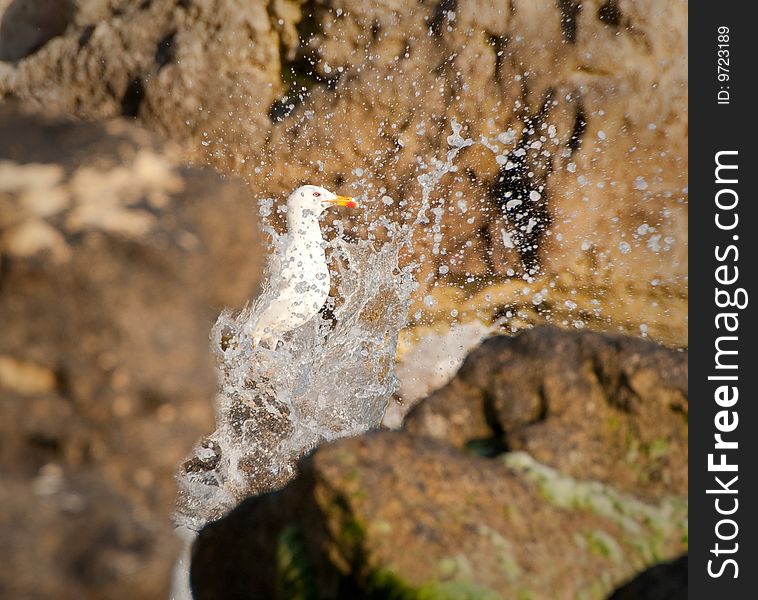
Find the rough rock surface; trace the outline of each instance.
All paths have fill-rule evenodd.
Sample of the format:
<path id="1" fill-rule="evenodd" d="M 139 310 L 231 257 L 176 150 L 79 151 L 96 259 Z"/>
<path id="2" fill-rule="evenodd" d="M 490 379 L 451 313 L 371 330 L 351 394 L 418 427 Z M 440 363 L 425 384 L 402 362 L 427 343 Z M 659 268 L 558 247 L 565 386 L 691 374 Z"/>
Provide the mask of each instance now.
<path id="1" fill-rule="evenodd" d="M 651 498 L 668 491 L 686 495 L 688 483 L 687 417 L 688 411 L 687 353 L 671 350 L 638 338 L 585 331 L 574 333 L 552 327 L 538 327 L 514 337 L 502 336 L 490 338 L 468 356 L 455 378 L 413 408 L 405 420 L 406 431 L 442 439 L 458 447 L 494 451 L 506 449 L 527 451 L 536 459 L 574 477 L 602 481 L 628 492 Z"/>
<path id="2" fill-rule="evenodd" d="M 301 466 L 301 476 L 279 493 L 250 499 L 225 518 L 204 528 L 194 549 L 192 579 L 196 599 L 307 598 L 602 598 L 651 563 L 676 557 L 683 551 L 686 532 L 686 499 L 671 494 L 649 504 L 593 481 L 578 481 L 542 465 L 522 452 L 489 459 L 468 455 L 442 443 L 409 434 L 383 432 L 333 443 L 320 449 Z"/>
<path id="3" fill-rule="evenodd" d="M 210 326 L 221 305 L 239 306 L 255 291 L 261 267 L 256 214 L 245 187 L 204 170 L 182 167 L 172 152 L 136 126 L 119 122 L 84 124 L 22 112 L 12 104 L 0 105 L 0 365 L 0 502 L 0 596 L 18 598 L 165 598 L 169 570 L 178 548 L 170 521 L 175 495 L 173 475 L 177 464 L 202 434 L 212 430 L 212 404 L 217 382 L 208 342 Z"/>
<path id="4" fill-rule="evenodd" d="M 20 36 L 21 16 L 35 23 L 50 8 L 33 0 L 13 0 L 2 16 L 0 48 L 12 46 L 17 60 L 0 65 L 0 93 L 10 92 L 36 106 L 90 118 L 122 116 L 138 117 L 151 128 L 200 149 L 209 138 L 230 149 L 246 145 L 252 150 L 268 120 L 266 109 L 280 92 L 278 18 L 288 19 L 280 28 L 290 30 L 294 4 L 286 0 L 276 1 L 269 11 L 263 1 L 214 0 L 210 2 L 163 0 L 136 2 L 129 0 L 81 0 L 55 33 L 51 29 L 43 46 L 34 27 L 27 30 L 28 42 Z M 13 43 L 7 38 L 11 29 L 16 32 Z"/>
<path id="5" fill-rule="evenodd" d="M 0 97 L 17 97 L 25 105 L 94 120 L 126 115 L 178 142 L 181 155 L 244 176 L 257 196 L 283 196 L 306 179 L 369 198 L 363 219 L 349 218 L 355 235 L 365 235 L 379 213 L 407 222 L 422 202 L 418 178 L 446 153 L 453 117 L 473 141 L 431 195 L 430 223 L 418 228 L 413 258 L 422 260 L 415 325 L 475 317 L 513 329 L 547 321 L 568 327 L 622 330 L 680 347 L 687 345 L 687 2 L 643 0 L 488 0 L 368 3 L 357 0 L 78 0 L 0 0 Z M 214 382 L 205 347 L 211 305 L 238 304 L 250 294 L 259 265 L 250 259 L 252 209 L 238 188 L 200 171 L 183 169 L 138 132 L 117 124 L 77 126 L 60 122 L 39 134 L 28 119 L 3 120 L 0 168 L 0 374 L 3 477 L 12 505 L 0 518 L 11 542 L 0 589 L 8 578 L 41 596 L 70 589 L 74 598 L 95 587 L 110 597 L 148 597 L 161 590 L 170 552 L 164 516 L 174 490 L 159 486 L 200 431 L 210 431 L 208 398 Z M 458 450 L 402 434 L 336 444 L 310 461 L 313 495 L 298 481 L 280 495 L 259 499 L 262 515 L 282 500 L 297 527 L 310 514 L 312 530 L 261 528 L 260 536 L 275 540 L 282 579 L 260 571 L 264 586 L 298 586 L 315 572 L 346 598 L 375 584 L 352 540 L 367 539 L 368 555 L 379 556 L 379 544 L 351 524 L 333 536 L 312 506 L 342 506 L 339 479 L 319 488 L 334 448 L 345 446 L 373 472 L 393 463 L 387 440 L 425 464 L 444 453 L 453 479 L 473 468 L 487 484 L 534 504 L 550 478 L 577 489 L 573 482 L 598 481 L 659 507 L 686 488 L 686 389 L 681 382 L 686 356 L 626 338 L 540 334 L 552 342 L 494 340 L 480 350 L 483 369 L 468 363 L 455 381 L 416 411 L 407 428 L 440 438 Z M 642 567 L 680 552 L 668 529 L 664 551 L 627 548 L 608 516 L 584 515 L 617 542 L 574 529 L 575 509 L 540 507 L 583 553 L 595 551 L 614 563 L 600 588 L 606 592 Z M 486 586 L 505 586 L 488 550 L 477 575 L 442 554 L 442 579 Z M 461 447 L 485 455 L 523 449 L 536 459 L 533 482 L 518 465 L 465 457 Z M 379 494 L 402 475 L 401 500 L 418 485 L 440 491 L 445 482 L 414 479 L 406 460 L 376 485 Z M 297 566 L 301 544 L 338 548 L 318 570 Z M 433 559 L 415 571 L 399 543 L 402 586 L 420 587 Z M 462 500 L 441 490 L 431 507 L 464 523 Z M 487 521 L 505 539 L 523 540 L 519 523 Z M 74 128 L 84 153 L 59 151 Z M 30 556 L 53 571 L 44 581 L 28 568 Z M 82 513 L 82 498 L 118 509 Z M 550 558 L 553 550 L 528 539 L 527 547 Z M 615 566 L 618 548 L 635 568 Z M 430 525 L 413 536 L 445 536 Z M 148 441 L 160 438 L 164 451 L 155 454 Z M 247 538 L 226 545 L 252 550 Z M 512 356 L 511 345 L 527 352 L 522 359 Z M 380 577 L 378 590 L 395 584 Z M 545 580 L 561 585 L 561 572 Z M 372 451 L 388 455 L 372 463 Z"/>
<path id="6" fill-rule="evenodd" d="M 686 419 L 687 396 L 684 355 L 647 342 L 626 337 L 538 328 L 513 338 L 492 338 L 471 354 L 453 383 L 419 404 L 401 432 L 379 432 L 322 446 L 300 464 L 300 475 L 281 491 L 248 499 L 226 517 L 203 529 L 193 550 L 192 584 L 198 600 L 257 598 L 486 598 L 604 598 L 648 567 L 679 557 L 687 548 Z M 658 568 L 648 577 L 618 591 L 681 589 L 679 570 Z"/>
<path id="7" fill-rule="evenodd" d="M 486 135 L 490 148 L 478 143 L 466 149 L 431 199 L 436 203 L 445 199 L 441 247 L 434 249 L 431 235 L 419 235 L 415 257 L 424 255 L 419 300 L 432 294 L 436 306 L 420 305 L 424 319 L 448 319 L 451 308 L 485 318 L 504 314 L 516 324 L 549 321 L 642 333 L 675 346 L 686 346 L 687 247 L 687 3 L 649 0 L 519 1 L 362 2 L 355 0 L 251 0 L 116 2 L 84 0 L 62 28 L 49 28 L 47 44 L 35 37 L 26 41 L 27 55 L 0 65 L 0 94 L 14 94 L 32 103 L 95 118 L 126 113 L 182 142 L 188 153 L 245 176 L 259 195 L 283 195 L 305 179 L 368 194 L 372 205 L 360 230 L 381 211 L 402 220 L 421 203 L 417 177 L 446 152 L 451 120 L 456 118 L 475 142 Z M 538 277 L 527 285 L 518 278 L 538 268 Z M 32 4 L 31 0 L 14 0 L 13 5 Z"/>

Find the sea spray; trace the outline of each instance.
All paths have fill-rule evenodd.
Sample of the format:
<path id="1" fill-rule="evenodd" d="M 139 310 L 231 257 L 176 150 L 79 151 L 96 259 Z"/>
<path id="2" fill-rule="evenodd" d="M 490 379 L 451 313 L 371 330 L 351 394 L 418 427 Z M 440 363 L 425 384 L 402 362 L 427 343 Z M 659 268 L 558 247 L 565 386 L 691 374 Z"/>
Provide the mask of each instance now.
<path id="1" fill-rule="evenodd" d="M 288 335 L 286 341 L 275 350 L 251 344 L 251 331 L 272 290 L 266 287 L 259 299 L 237 315 L 224 311 L 213 328 L 212 345 L 219 361 L 221 388 L 216 401 L 217 430 L 202 442 L 180 472 L 180 523 L 194 529 L 224 514 L 245 496 L 277 489 L 292 477 L 297 459 L 321 443 L 341 437 L 357 435 L 379 425 L 388 401 L 398 385 L 393 370 L 398 334 L 406 322 L 410 298 L 415 286 L 410 265 L 402 268 L 397 263 L 402 244 L 393 240 L 380 245 L 367 239 L 351 243 L 338 236 L 328 244 L 337 294 L 328 304 L 330 316 L 320 314 Z M 268 281 L 275 281 L 280 262 L 271 260 Z M 280 236 L 274 237 L 274 248 L 282 246 Z"/>
<path id="2" fill-rule="evenodd" d="M 418 263 L 402 264 L 401 256 L 412 254 L 414 236 L 431 234 L 433 252 L 439 248 L 446 196 L 431 197 L 445 175 L 457 171 L 454 161 L 461 150 L 477 142 L 461 136 L 462 126 L 453 119 L 445 160 L 433 159 L 417 180 L 421 189 L 421 204 L 413 219 L 400 224 L 383 217 L 375 221 L 388 232 L 383 242 L 370 234 L 366 240 L 347 241 L 338 222 L 336 236 L 326 244 L 336 294 L 328 300 L 326 310 L 286 336 L 285 342 L 275 349 L 252 345 L 251 334 L 262 311 L 275 292 L 285 236 L 278 234 L 268 220 L 273 212 L 273 199 L 263 199 L 260 204 L 265 230 L 272 240 L 265 287 L 257 299 L 236 315 L 224 310 L 212 330 L 212 347 L 219 364 L 220 390 L 216 400 L 216 431 L 201 442 L 180 470 L 177 524 L 195 532 L 208 522 L 221 517 L 245 497 L 280 488 L 294 476 L 297 460 L 318 445 L 341 437 L 357 435 L 379 426 L 390 398 L 397 388 L 394 366 L 398 335 L 407 322 L 411 296 L 417 285 L 414 278 Z"/>
<path id="3" fill-rule="evenodd" d="M 395 222 L 383 214 L 368 216 L 367 240 L 347 241 L 340 221 L 335 221 L 336 236 L 326 244 L 332 279 L 338 293 L 327 300 L 326 310 L 286 336 L 285 343 L 274 349 L 251 345 L 251 335 L 262 311 L 275 292 L 286 236 L 279 234 L 270 222 L 276 204 L 270 197 L 259 200 L 264 232 L 272 239 L 264 287 L 257 299 L 236 315 L 224 310 L 213 328 L 210 342 L 219 364 L 220 391 L 216 399 L 216 431 L 198 444 L 177 475 L 179 492 L 175 522 L 185 548 L 175 565 L 170 600 L 189 600 L 190 548 L 196 534 L 206 523 L 222 517 L 246 497 L 282 488 L 295 474 L 297 460 L 321 443 L 365 432 L 380 425 L 389 401 L 399 387 L 394 372 L 398 335 L 407 322 L 412 293 L 419 286 L 413 276 L 428 257 L 420 256 L 416 262 L 401 259 L 413 256 L 414 238 L 431 235 L 432 255 L 439 254 L 447 196 L 431 197 L 446 174 L 458 171 L 454 160 L 463 149 L 478 142 L 460 135 L 463 127 L 453 118 L 445 160 L 431 159 L 417 179 L 421 189 L 421 203 L 417 212 Z M 485 138 L 478 143 L 497 154 L 498 148 Z M 507 146 L 500 158 L 510 155 L 507 145 L 515 137 L 501 138 L 497 140 Z M 380 242 L 375 233 L 380 226 L 387 233 Z M 394 204 L 394 200 L 384 195 L 382 204 Z M 370 181 L 363 181 L 366 191 L 373 187 Z"/>

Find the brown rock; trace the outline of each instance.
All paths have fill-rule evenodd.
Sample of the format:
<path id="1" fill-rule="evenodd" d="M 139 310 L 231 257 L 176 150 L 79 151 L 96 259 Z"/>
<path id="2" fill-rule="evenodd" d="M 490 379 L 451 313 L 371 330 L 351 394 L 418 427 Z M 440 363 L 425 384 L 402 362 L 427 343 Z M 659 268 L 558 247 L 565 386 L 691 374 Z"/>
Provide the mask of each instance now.
<path id="1" fill-rule="evenodd" d="M 455 306 L 462 317 L 475 312 L 488 319 L 514 309 L 524 314 L 512 322 L 583 324 L 594 328 L 646 334 L 675 346 L 686 345 L 687 3 L 620 0 L 490 2 L 486 1 L 376 4 L 348 0 L 312 1 L 302 10 L 300 1 L 254 2 L 111 2 L 83 1 L 67 30 L 15 64 L 0 64 L 0 94 L 13 94 L 33 104 L 94 117 L 128 114 L 182 142 L 188 153 L 244 175 L 259 194 L 282 196 L 306 179 L 367 195 L 369 209 L 354 224 L 358 234 L 381 212 L 397 220 L 410 220 L 421 203 L 417 178 L 434 158 L 444 157 L 452 118 L 465 125 L 464 134 L 477 141 L 486 135 L 502 160 L 479 144 L 466 148 L 431 197 L 447 209 L 441 224 L 444 237 L 436 254 L 427 229 L 419 229 L 414 258 L 424 256 L 418 298 L 427 320 L 450 320 L 446 288 L 460 289 Z M 530 274 L 535 275 L 534 289 L 550 291 L 537 309 L 511 278 Z M 428 293 L 439 299 L 434 310 L 420 302 Z M 504 286 L 507 294 L 478 293 L 484 288 Z M 385 194 L 395 200 L 390 206 L 379 202 Z M 510 130 L 511 136 L 499 142 L 495 136 Z"/>
<path id="2" fill-rule="evenodd" d="M 682 561 L 659 566 L 682 555 L 687 545 L 687 391 L 686 356 L 643 340 L 617 335 L 569 332 L 542 326 L 512 338 L 502 336 L 489 339 L 472 352 L 452 382 L 415 407 L 401 432 L 376 432 L 322 446 L 298 465 L 298 476 L 279 492 L 248 498 L 231 513 L 202 529 L 193 549 L 191 585 L 198 600 L 221 598 L 406 598 L 559 599 L 665 593 L 681 595 L 687 584 L 681 579 Z"/>
<path id="3" fill-rule="evenodd" d="M 464 150 L 457 162 L 460 170 L 445 177 L 431 199 L 446 201 L 442 229 L 445 234 L 438 255 L 431 252 L 430 234 L 421 229 L 415 255 L 425 255 L 419 299 L 430 292 L 440 300 L 438 308 L 424 311 L 446 320 L 452 307 L 460 313 L 511 308 L 524 311 L 528 322 L 582 323 L 597 328 L 643 333 L 673 345 L 686 345 L 686 172 L 687 164 L 686 97 L 686 3 L 614 2 L 609 10 L 602 0 L 586 3 L 514 2 L 505 7 L 482 3 L 393 4 L 393 9 L 343 0 L 315 10 L 324 30 L 309 42 L 332 73 L 343 69 L 338 81 L 326 89 L 315 86 L 303 106 L 274 128 L 271 159 L 263 171 L 284 190 L 292 178 L 343 181 L 379 199 L 378 187 L 397 201 L 388 211 L 396 219 L 403 218 L 397 202 L 404 199 L 416 208 L 421 198 L 415 178 L 425 171 L 419 164 L 444 155 L 453 117 L 466 126 L 465 134 L 477 141 L 484 135 L 502 151 L 510 150 L 507 163 L 498 172 L 492 152 L 476 145 Z M 532 288 L 549 292 L 538 310 L 532 304 L 532 294 L 521 298 L 517 284 L 506 303 L 485 300 L 479 289 L 531 271 L 536 275 Z M 451 285 L 463 288 L 454 305 L 443 301 L 445 292 L 433 290 Z M 443 265 L 449 269 L 445 276 L 425 277 Z M 494 137 L 511 129 L 512 141 L 501 142 Z M 286 153 L 288 169 L 279 169 Z M 459 209 L 457 192 L 467 208 Z M 508 208 L 514 198 L 522 204 Z"/>
<path id="4" fill-rule="evenodd" d="M 649 341 L 624 336 L 591 332 L 573 333 L 551 327 L 538 327 L 513 337 L 500 336 L 489 339 L 469 355 L 457 375 L 445 386 L 429 396 L 410 411 L 404 426 L 407 431 L 445 440 L 455 445 L 492 453 L 506 449 L 527 451 L 538 460 L 576 478 L 598 480 L 643 497 L 656 498 L 665 493 L 687 494 L 687 450 L 687 353 L 669 350 Z"/>
<path id="5" fill-rule="evenodd" d="M 281 492 L 247 500 L 228 516 L 203 529 L 193 551 L 192 584 L 197 600 L 221 598 L 293 598 L 300 592 L 322 598 L 394 597 L 541 598 L 603 597 L 650 562 L 677 556 L 682 550 L 681 536 L 686 529 L 686 500 L 672 496 L 647 504 L 595 482 L 575 480 L 543 466 L 523 452 L 492 460 L 467 455 L 447 445 L 409 434 L 380 432 L 323 446 L 301 465 L 301 475 Z"/>
<path id="6" fill-rule="evenodd" d="M 39 108 L 94 118 L 122 116 L 139 117 L 143 123 L 182 142 L 189 142 L 197 152 L 212 140 L 214 146 L 208 149 L 230 168 L 258 149 L 253 140 L 265 138 L 268 107 L 281 92 L 278 27 L 290 31 L 299 16 L 298 2 L 276 2 L 280 9 L 269 14 L 265 1 L 239 3 L 222 0 L 210 2 L 179 2 L 168 0 L 145 2 L 93 0 L 78 2 L 64 35 L 41 37 L 34 28 L 40 10 L 27 9 L 20 15 L 11 13 L 15 5 L 35 5 L 33 0 L 15 0 L 2 15 L 4 23 L 13 19 L 16 28 L 12 48 L 43 45 L 31 55 L 19 49 L 13 57 L 22 59 L 12 66 L 0 65 L 0 94 L 10 92 Z M 234 158 L 227 150 L 235 148 Z"/>
<path id="7" fill-rule="evenodd" d="M 74 11 L 74 3 L 70 0 L 3 0 L 0 4 L 3 19 L 0 23 L 0 61 L 15 61 L 23 58 L 31 54 L 41 47 L 51 39 L 64 33 L 72 19 Z"/>
<path id="8" fill-rule="evenodd" d="M 0 105 L 0 367 L 0 475 L 3 479 L 0 566 L 0 589 L 10 597 L 51 597 L 166 598 L 169 570 L 177 550 L 170 519 L 175 496 L 173 476 L 177 464 L 202 434 L 212 431 L 212 401 L 218 384 L 207 341 L 213 318 L 222 305 L 240 306 L 255 290 L 261 266 L 256 217 L 244 187 L 206 171 L 181 166 L 174 154 L 139 128 L 121 123 L 84 124 L 22 112 L 14 105 Z"/>

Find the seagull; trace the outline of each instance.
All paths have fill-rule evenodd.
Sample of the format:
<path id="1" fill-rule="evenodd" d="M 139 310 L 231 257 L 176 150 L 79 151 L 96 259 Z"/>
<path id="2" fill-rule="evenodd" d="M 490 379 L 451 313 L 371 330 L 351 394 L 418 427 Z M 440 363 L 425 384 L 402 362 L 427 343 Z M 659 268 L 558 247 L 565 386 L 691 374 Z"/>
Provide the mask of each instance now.
<path id="1" fill-rule="evenodd" d="M 332 206 L 357 207 L 356 201 L 350 197 L 337 195 L 322 187 L 313 185 L 304 185 L 292 192 L 287 200 L 287 232 L 280 274 L 267 305 L 263 309 L 252 333 L 253 347 L 263 343 L 274 351 L 283 335 L 305 323 L 318 313 L 326 302 L 331 286 L 330 275 L 325 256 L 325 245 L 318 219 L 325 210 Z"/>

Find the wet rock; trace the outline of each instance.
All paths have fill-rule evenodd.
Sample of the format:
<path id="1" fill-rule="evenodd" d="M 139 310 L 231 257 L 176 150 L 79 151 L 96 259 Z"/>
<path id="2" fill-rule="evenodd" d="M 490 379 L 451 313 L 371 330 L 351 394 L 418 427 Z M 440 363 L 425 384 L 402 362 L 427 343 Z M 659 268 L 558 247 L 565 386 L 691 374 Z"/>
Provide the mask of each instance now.
<path id="1" fill-rule="evenodd" d="M 256 216 L 244 187 L 205 170 L 182 166 L 174 151 L 137 127 L 121 122 L 86 124 L 28 113 L 9 103 L 0 105 L 0 372 L 0 475 L 3 479 L 0 563 L 0 589 L 11 598 L 51 597 L 166 598 L 170 566 L 178 551 L 170 519 L 176 491 L 172 480 L 176 465 L 202 435 L 212 429 L 212 404 L 218 382 L 207 342 L 212 321 L 222 305 L 239 306 L 256 290 L 261 266 Z"/>
<path id="2" fill-rule="evenodd" d="M 198 600 L 228 598 L 545 598 L 667 597 L 654 594 L 681 592 L 680 561 L 662 567 L 687 551 L 687 390 L 686 355 L 643 340 L 623 336 L 540 327 L 512 338 L 492 337 L 470 354 L 454 380 L 412 409 L 401 432 L 375 432 L 321 446 L 299 464 L 297 477 L 279 491 L 246 499 L 232 513 L 202 529 L 193 550 L 191 584 Z"/>
<path id="3" fill-rule="evenodd" d="M 507 449 L 528 451 L 536 459 L 574 477 L 602 481 L 624 491 L 652 499 L 670 491 L 685 496 L 688 483 L 687 417 L 688 413 L 687 353 L 668 349 L 649 341 L 620 335 L 591 332 L 570 332 L 551 327 L 538 327 L 513 337 L 501 336 L 490 338 L 469 355 L 455 378 L 413 408 L 403 425 L 407 431 L 442 439 L 458 447 L 486 453 Z"/>
<path id="4" fill-rule="evenodd" d="M 88 117 L 128 114 L 182 142 L 188 154 L 245 176 L 259 194 L 283 196 L 304 180 L 319 181 L 332 188 L 365 191 L 372 200 L 364 221 L 353 219 L 358 235 L 381 213 L 405 219 L 418 208 L 421 196 L 417 180 L 434 157 L 445 155 L 452 118 L 467 126 L 463 133 L 478 142 L 485 135 L 492 150 L 478 144 L 467 148 L 432 199 L 446 198 L 442 243 L 435 253 L 431 239 L 417 239 L 415 258 L 424 255 L 417 304 L 427 320 L 449 320 L 450 309 L 488 319 L 510 313 L 514 328 L 546 321 L 647 335 L 675 346 L 686 346 L 687 250 L 687 2 L 589 0 L 585 2 L 451 2 L 371 4 L 354 0 L 251 2 L 123 2 L 83 1 L 67 31 L 15 65 L 0 65 L 0 94 L 14 94 L 27 102 Z M 428 294 L 436 300 L 434 308 L 421 303 Z M 535 275 L 529 286 L 518 278 Z"/>
<path id="5" fill-rule="evenodd" d="M 686 498 L 670 494 L 648 503 L 597 482 L 575 479 L 537 462 L 526 453 L 511 453 L 492 459 L 479 458 L 437 441 L 405 433 L 380 432 L 323 446 L 301 464 L 301 475 L 280 492 L 247 500 L 223 519 L 204 528 L 193 550 L 192 583 L 197 600 L 232 598 L 408 598 L 602 598 L 648 564 L 680 555 L 686 530 Z"/>
<path id="6" fill-rule="evenodd" d="M 293 177 L 354 185 L 396 219 L 418 207 L 421 195 L 416 180 L 433 158 L 445 157 L 453 118 L 466 126 L 462 134 L 478 142 L 485 135 L 490 149 L 478 144 L 465 149 L 456 163 L 458 170 L 446 176 L 431 199 L 445 210 L 441 228 L 444 237 L 435 251 L 432 235 L 419 235 L 414 256 L 423 256 L 417 307 L 430 319 L 448 320 L 453 308 L 461 316 L 506 316 L 515 325 L 548 322 L 646 334 L 672 345 L 686 345 L 687 248 L 686 3 L 618 2 L 609 19 L 602 0 L 586 2 L 567 18 L 560 7 L 577 4 L 552 2 L 392 4 L 392 11 L 377 5 L 343 0 L 315 5 L 314 19 L 323 28 L 312 36 L 307 48 L 319 58 L 314 70 L 329 82 L 312 84 L 304 102 L 273 128 L 270 159 L 258 168 L 284 190 Z M 390 206 L 379 205 L 382 194 L 395 200 Z M 437 301 L 433 308 L 421 301 L 428 295 Z M 286 154 L 288 171 L 279 168 Z"/>

